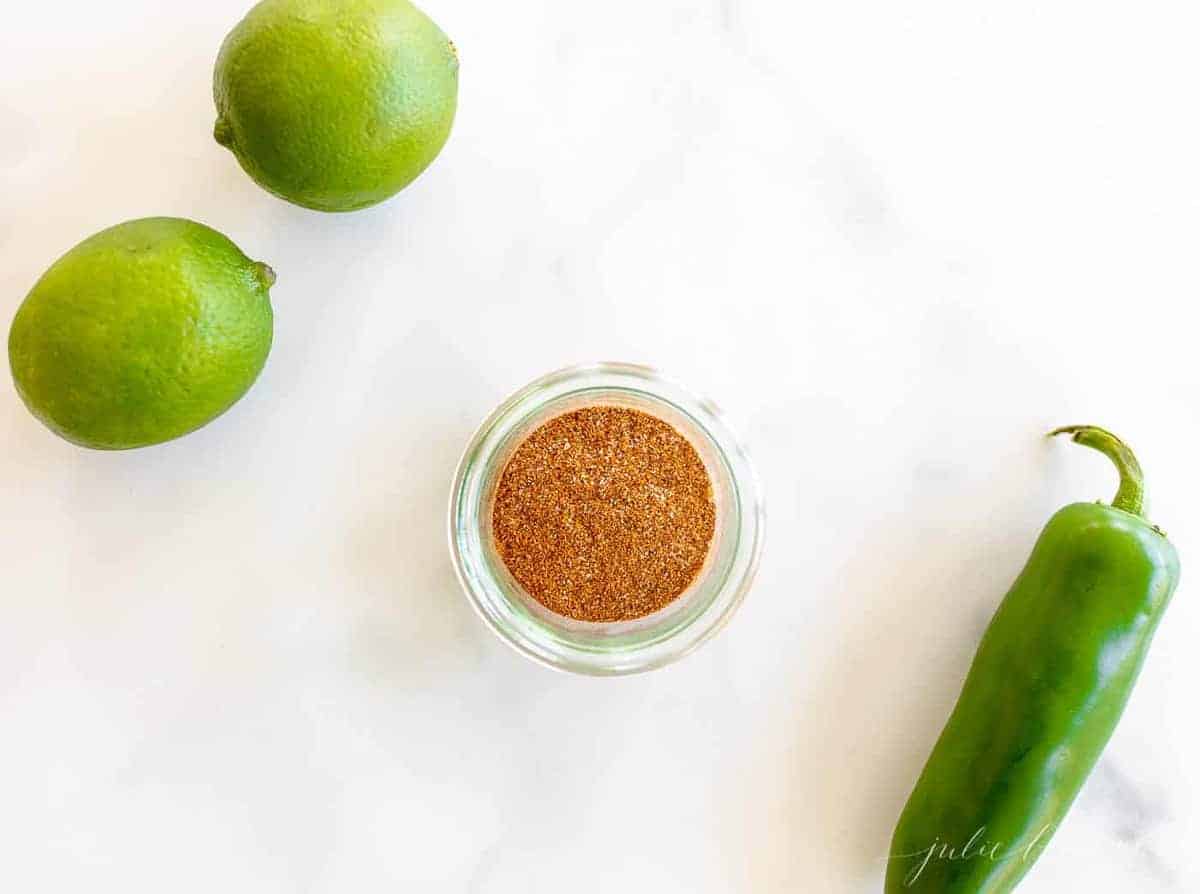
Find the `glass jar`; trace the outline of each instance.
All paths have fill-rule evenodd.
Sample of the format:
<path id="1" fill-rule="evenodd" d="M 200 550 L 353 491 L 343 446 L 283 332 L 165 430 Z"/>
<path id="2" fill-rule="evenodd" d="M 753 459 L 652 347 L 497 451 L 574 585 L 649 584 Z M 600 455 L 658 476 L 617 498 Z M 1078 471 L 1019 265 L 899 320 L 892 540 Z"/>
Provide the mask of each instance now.
<path id="1" fill-rule="evenodd" d="M 540 378 L 510 396 L 482 424 L 469 443 L 456 472 L 449 507 L 449 546 L 457 575 L 474 608 L 497 635 L 527 657 L 559 670 L 596 675 L 630 674 L 659 667 L 684 656 L 713 636 L 730 618 L 746 594 L 756 570 L 762 546 L 764 515 L 759 485 L 748 456 L 713 404 L 697 398 L 648 367 L 618 363 L 600 363 L 567 368 Z M 511 454 L 532 431 L 557 415 L 597 404 L 640 409 L 672 425 L 694 445 L 712 480 L 717 523 L 706 562 L 688 590 L 658 612 L 635 620 L 601 623 L 579 621 L 552 613 L 525 592 L 509 572 L 492 544 L 492 502 L 502 473 Z"/>

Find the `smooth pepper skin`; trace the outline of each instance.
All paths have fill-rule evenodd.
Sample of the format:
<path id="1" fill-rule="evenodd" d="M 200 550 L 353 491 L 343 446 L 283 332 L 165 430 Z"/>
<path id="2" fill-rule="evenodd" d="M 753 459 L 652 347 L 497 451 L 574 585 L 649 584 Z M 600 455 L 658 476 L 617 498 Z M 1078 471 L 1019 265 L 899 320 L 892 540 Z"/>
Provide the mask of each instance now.
<path id="1" fill-rule="evenodd" d="M 1160 531 L 1140 517 L 1140 470 L 1129 454 L 1137 479 L 1136 512 L 1090 503 L 1071 504 L 1055 514 L 1043 530 L 1026 565 L 995 614 L 980 645 L 958 701 L 902 813 L 892 841 L 884 894 L 1004 894 L 1013 890 L 1028 871 L 1067 812 L 1115 728 L 1144 661 L 1153 636 L 1179 579 L 1179 560 L 1174 548 Z M 1126 468 L 1122 468 L 1122 494 L 1126 488 Z"/>

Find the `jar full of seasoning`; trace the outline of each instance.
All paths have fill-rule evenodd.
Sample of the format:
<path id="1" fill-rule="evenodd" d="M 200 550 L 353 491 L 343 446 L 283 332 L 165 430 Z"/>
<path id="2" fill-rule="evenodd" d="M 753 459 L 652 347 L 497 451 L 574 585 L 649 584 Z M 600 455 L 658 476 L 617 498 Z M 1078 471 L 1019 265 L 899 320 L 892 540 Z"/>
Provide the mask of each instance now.
<path id="1" fill-rule="evenodd" d="M 547 375 L 513 394 L 486 419 L 469 443 L 456 473 L 450 500 L 449 541 L 455 570 L 473 606 L 494 632 L 525 656 L 560 670 L 597 675 L 629 674 L 658 667 L 684 656 L 714 635 L 730 618 L 750 587 L 763 542 L 763 509 L 759 486 L 748 456 L 715 407 L 644 366 L 604 363 L 573 367 Z"/>

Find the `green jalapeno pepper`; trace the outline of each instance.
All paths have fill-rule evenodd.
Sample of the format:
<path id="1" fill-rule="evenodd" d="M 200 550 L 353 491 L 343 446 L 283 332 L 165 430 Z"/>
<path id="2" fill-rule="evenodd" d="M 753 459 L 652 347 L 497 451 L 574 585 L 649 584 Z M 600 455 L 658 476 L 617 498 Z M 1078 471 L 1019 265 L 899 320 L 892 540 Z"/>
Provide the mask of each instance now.
<path id="1" fill-rule="evenodd" d="M 1116 726 L 1179 577 L 1178 554 L 1162 532 L 1142 518 L 1143 482 L 1141 470 L 1130 449 L 1112 434 L 1090 425 L 1055 430 L 1108 455 L 1120 472 L 1120 486 L 1112 504 L 1070 504 L 1055 514 L 1042 532 L 1027 563 L 994 616 L 982 640 L 957 703 L 901 815 L 893 838 L 885 894 L 1006 894 L 1020 882 L 1065 815 Z"/>

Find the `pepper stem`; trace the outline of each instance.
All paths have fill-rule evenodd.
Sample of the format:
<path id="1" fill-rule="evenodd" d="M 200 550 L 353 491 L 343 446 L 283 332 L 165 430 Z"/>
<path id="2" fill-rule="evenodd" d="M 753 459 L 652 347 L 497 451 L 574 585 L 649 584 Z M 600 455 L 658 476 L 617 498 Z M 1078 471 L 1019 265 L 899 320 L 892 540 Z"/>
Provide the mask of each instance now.
<path id="1" fill-rule="evenodd" d="M 1095 426 L 1080 425 L 1062 427 L 1050 432 L 1050 436 L 1069 434 L 1074 442 L 1090 447 L 1104 454 L 1116 465 L 1120 479 L 1118 491 L 1112 501 L 1113 507 L 1139 516 L 1143 514 L 1144 492 L 1144 478 L 1140 465 L 1130 448 L 1112 433 Z"/>

